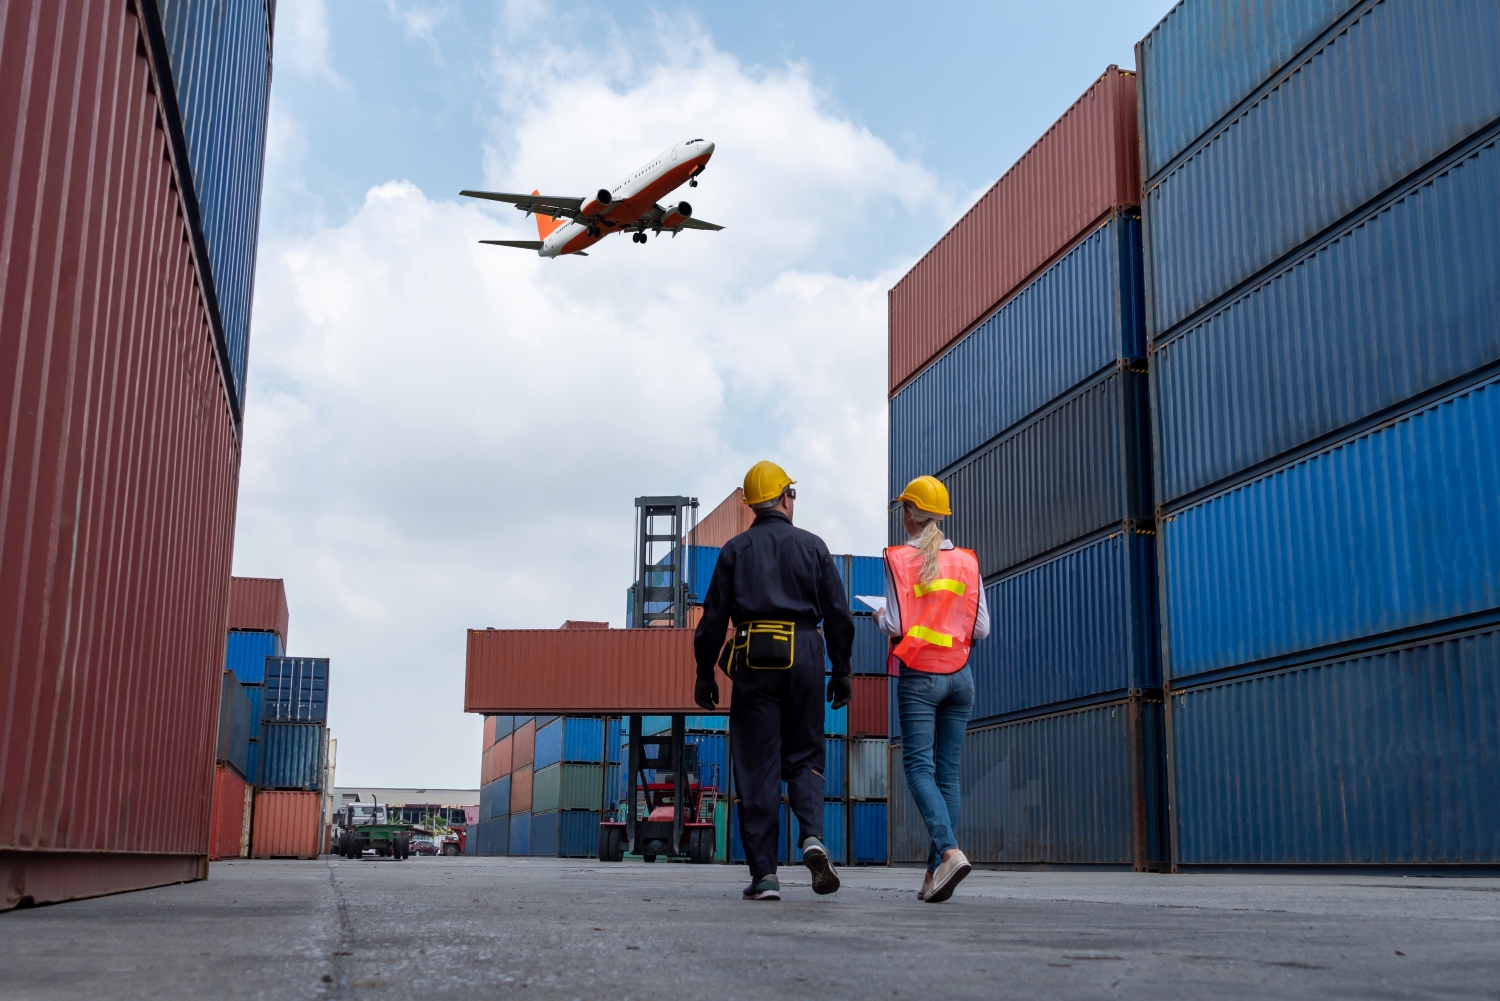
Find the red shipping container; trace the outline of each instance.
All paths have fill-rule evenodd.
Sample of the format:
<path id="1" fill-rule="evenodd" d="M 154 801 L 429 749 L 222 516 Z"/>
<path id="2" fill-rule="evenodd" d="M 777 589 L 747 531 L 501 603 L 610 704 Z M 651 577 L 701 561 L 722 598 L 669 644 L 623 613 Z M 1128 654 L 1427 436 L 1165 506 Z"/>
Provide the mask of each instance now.
<path id="1" fill-rule="evenodd" d="M 0 695 L 0 909 L 205 878 L 209 851 L 219 687 L 224 657 L 240 443 L 198 258 L 181 196 L 188 166 L 166 133 L 154 73 L 133 5 L 117 0 L 9 0 L 0 21 L 0 292 L 0 466 Z"/>
<path id="2" fill-rule="evenodd" d="M 754 520 L 754 511 L 744 503 L 742 488 L 735 488 L 733 492 L 712 511 L 702 519 L 688 535 L 688 544 L 709 547 L 722 547 L 733 537 L 748 529 Z"/>
<path id="3" fill-rule="evenodd" d="M 691 629 L 654 628 L 595 630 L 472 630 L 468 632 L 465 705 L 467 712 L 539 714 L 601 713 L 696 714 L 703 712 L 692 700 L 696 674 Z M 729 708 L 733 687 L 727 676 L 718 671 L 721 712 Z M 524 763 L 517 746 L 516 764 Z"/>
<path id="4" fill-rule="evenodd" d="M 253 789 L 228 766 L 218 765 L 215 772 L 212 830 L 209 854 L 211 861 L 248 856 Z"/>
<path id="5" fill-rule="evenodd" d="M 885 676 L 853 676 L 853 688 L 849 708 L 848 731 L 851 736 L 881 737 L 888 736 L 889 726 L 888 702 L 889 698 L 889 679 Z"/>
<path id="6" fill-rule="evenodd" d="M 932 360 L 1115 210 L 1141 204 L 1135 74 L 1111 66 L 889 292 L 889 391 L 893 395 Z"/>
<path id="7" fill-rule="evenodd" d="M 532 807 L 533 781 L 533 767 L 529 764 L 517 769 L 511 773 L 510 800 L 510 810 L 511 814 L 530 811 Z"/>
<path id="8" fill-rule="evenodd" d="M 253 812 L 253 831 L 251 856 L 255 858 L 281 858 L 316 859 L 323 841 L 322 794 L 315 791 L 282 791 L 260 790 L 255 793 Z"/>
<path id="9" fill-rule="evenodd" d="M 535 731 L 536 727 L 534 718 L 516 729 L 512 736 L 512 773 L 517 772 L 523 767 L 532 765 L 534 761 Z"/>
<path id="10" fill-rule="evenodd" d="M 289 614 L 283 579 L 234 577 L 232 581 L 229 626 L 230 630 L 270 631 L 280 635 L 284 648 L 288 640 Z"/>
<path id="11" fill-rule="evenodd" d="M 497 720 L 495 715 L 487 715 L 484 721 L 483 744 L 483 749 L 487 749 L 493 746 L 496 742 L 495 734 L 497 726 Z"/>
<path id="12" fill-rule="evenodd" d="M 514 769 L 514 732 L 499 740 L 491 750 L 493 763 L 491 781 L 495 780 L 511 773 Z"/>

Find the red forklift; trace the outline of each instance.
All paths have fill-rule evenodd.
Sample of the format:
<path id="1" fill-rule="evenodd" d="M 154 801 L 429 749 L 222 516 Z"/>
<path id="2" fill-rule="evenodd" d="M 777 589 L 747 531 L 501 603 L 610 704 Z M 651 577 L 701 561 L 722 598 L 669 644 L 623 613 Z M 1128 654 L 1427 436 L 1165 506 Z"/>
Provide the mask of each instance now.
<path id="1" fill-rule="evenodd" d="M 627 851 L 653 863 L 657 857 L 683 857 L 696 864 L 712 863 L 715 852 L 715 808 L 720 796 L 716 782 L 701 774 L 696 745 L 685 743 L 685 715 L 673 715 L 670 735 L 641 736 L 642 715 L 630 715 L 627 772 L 630 777 L 622 802 L 626 805 L 625 820 L 602 820 L 599 829 L 599 860 L 620 863 Z M 647 770 L 654 772 L 654 781 L 647 782 Z"/>

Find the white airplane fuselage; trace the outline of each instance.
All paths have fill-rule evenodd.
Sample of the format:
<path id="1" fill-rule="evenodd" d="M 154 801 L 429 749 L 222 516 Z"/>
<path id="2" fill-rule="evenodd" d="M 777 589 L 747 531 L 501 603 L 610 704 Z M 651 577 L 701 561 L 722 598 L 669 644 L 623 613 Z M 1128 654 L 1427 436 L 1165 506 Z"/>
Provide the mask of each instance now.
<path id="1" fill-rule="evenodd" d="M 539 256 L 552 258 L 585 250 L 614 231 L 633 230 L 640 231 L 642 219 L 656 209 L 657 201 L 702 171 L 713 154 L 716 144 L 700 139 L 676 144 L 665 150 L 608 192 L 612 198 L 606 203 L 598 196 L 588 200 L 582 208 L 591 223 L 575 221 L 555 221 L 555 227 L 543 237 Z M 668 206 L 668 215 L 648 228 L 671 230 L 691 212 L 690 208 L 681 214 L 674 213 L 675 206 Z M 544 224 L 545 216 L 539 216 L 539 230 Z"/>

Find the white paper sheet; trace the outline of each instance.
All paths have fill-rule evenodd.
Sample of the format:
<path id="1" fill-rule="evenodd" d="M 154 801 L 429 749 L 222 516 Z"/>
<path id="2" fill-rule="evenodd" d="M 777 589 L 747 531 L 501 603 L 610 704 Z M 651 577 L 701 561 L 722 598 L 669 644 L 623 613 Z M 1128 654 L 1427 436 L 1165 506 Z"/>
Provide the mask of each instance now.
<path id="1" fill-rule="evenodd" d="M 885 596 L 878 596 L 856 595 L 856 599 L 865 604 L 876 613 L 883 612 L 886 606 L 886 600 Z"/>

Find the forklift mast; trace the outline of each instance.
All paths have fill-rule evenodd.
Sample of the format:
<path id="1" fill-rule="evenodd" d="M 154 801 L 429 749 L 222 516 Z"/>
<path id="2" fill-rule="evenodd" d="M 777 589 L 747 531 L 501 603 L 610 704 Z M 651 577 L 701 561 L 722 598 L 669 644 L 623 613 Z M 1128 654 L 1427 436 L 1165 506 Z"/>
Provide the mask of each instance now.
<path id="1" fill-rule="evenodd" d="M 683 628 L 687 626 L 688 584 L 685 573 L 686 550 L 682 540 L 696 529 L 698 502 L 696 498 L 680 496 L 644 496 L 635 498 L 636 519 L 635 570 L 630 628 L 669 627 Z"/>

